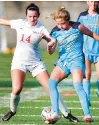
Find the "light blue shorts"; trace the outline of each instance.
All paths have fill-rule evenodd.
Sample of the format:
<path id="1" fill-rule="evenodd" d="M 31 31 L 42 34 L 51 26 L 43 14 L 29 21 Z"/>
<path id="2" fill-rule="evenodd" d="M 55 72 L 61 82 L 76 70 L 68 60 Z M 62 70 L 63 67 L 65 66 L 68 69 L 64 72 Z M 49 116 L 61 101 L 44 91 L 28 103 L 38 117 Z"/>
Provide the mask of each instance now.
<path id="1" fill-rule="evenodd" d="M 99 56 L 97 56 L 89 55 L 85 54 L 85 60 L 89 60 L 90 62 L 95 64 L 95 63 L 99 62 Z"/>
<path id="2" fill-rule="evenodd" d="M 74 60 L 73 60 L 70 62 L 66 62 L 66 60 L 64 60 L 64 61 L 60 59 L 56 62 L 56 66 L 60 67 L 64 72 L 67 76 L 71 74 L 73 71 L 74 70 L 78 69 L 82 70 L 82 71 L 85 75 L 85 64 L 84 60 L 83 60 L 79 58 L 78 58 Z"/>

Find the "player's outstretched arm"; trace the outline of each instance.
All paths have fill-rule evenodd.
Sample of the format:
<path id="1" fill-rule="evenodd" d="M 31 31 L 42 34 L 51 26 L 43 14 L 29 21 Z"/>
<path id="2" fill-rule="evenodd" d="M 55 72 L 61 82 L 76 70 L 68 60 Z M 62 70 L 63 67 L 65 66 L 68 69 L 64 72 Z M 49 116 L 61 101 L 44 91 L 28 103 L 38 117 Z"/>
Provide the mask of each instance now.
<path id="1" fill-rule="evenodd" d="M 52 38 L 50 36 L 46 36 L 44 33 L 42 38 L 48 42 L 50 42 Z"/>
<path id="2" fill-rule="evenodd" d="M 5 20 L 7 19 L 0 18 L 0 25 L 4 25 L 8 26 L 12 25 L 10 23 L 10 20 Z"/>
<path id="3" fill-rule="evenodd" d="M 83 25 L 81 23 L 79 26 L 79 29 L 82 33 L 91 37 L 98 41 L 99 41 L 99 35 L 93 32 Z"/>

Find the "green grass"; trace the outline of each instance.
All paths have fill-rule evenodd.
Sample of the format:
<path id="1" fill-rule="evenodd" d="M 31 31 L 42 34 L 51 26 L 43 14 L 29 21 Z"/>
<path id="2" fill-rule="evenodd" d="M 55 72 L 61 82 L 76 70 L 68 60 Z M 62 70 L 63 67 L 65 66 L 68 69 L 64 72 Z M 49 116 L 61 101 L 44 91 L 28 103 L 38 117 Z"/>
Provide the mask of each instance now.
<path id="1" fill-rule="evenodd" d="M 44 125 L 44 123 L 41 118 L 41 112 L 44 106 L 45 107 L 50 106 L 50 100 L 48 96 L 44 96 L 41 92 L 41 96 L 40 96 L 35 99 L 28 99 L 24 97 L 24 101 L 23 98 L 23 96 L 19 106 L 16 115 L 9 121 L 3 122 L 5 121 L 0 120 L 0 125 L 22 125 L 30 124 L 39 125 Z M 13 55 L 9 54 L 10 55 L 0 54 L 0 119 L 9 109 L 9 101 L 11 90 L 11 85 L 10 70 L 10 66 L 12 58 Z M 81 122 L 76 124 L 82 125 L 86 125 L 87 124 L 83 122 L 83 114 L 82 109 L 78 109 L 81 108 L 78 97 L 76 94 L 72 96 L 68 96 L 64 97 L 64 95 L 68 93 L 68 92 L 72 92 L 74 93 L 76 92 L 72 89 L 72 85 L 70 85 L 71 89 L 65 90 L 67 91 L 62 91 L 61 94 L 63 95 L 64 99 L 67 106 L 72 112 L 73 114 L 79 118 Z M 98 118 L 95 117 L 94 120 L 96 122 L 90 124 L 93 125 L 98 125 L 99 123 L 99 99 L 96 95 L 95 91 L 96 87 L 95 84 L 92 84 L 91 98 L 91 102 L 92 106 L 91 107 L 91 112 L 93 116 L 98 116 Z M 22 93 L 23 95 L 27 95 L 30 91 L 31 93 L 30 97 L 34 96 L 35 92 L 34 93 L 35 88 L 38 88 L 38 93 L 39 91 L 40 84 L 33 78 L 32 78 L 31 74 L 28 73 L 26 79 L 24 83 L 24 87 Z M 57 53 L 51 56 L 46 53 L 46 51 L 41 51 L 42 55 L 42 57 L 46 65 L 49 72 L 49 73 L 51 72 L 53 68 L 53 64 L 57 58 L 58 57 Z M 63 118 L 62 119 L 58 121 L 55 125 L 74 125 L 74 124 Z M 68 85 L 64 87 L 68 88 Z M 95 70 L 94 67 L 93 65 L 93 70 Z M 34 90 L 30 90 L 33 89 L 34 87 Z M 75 102 L 76 101 L 78 102 Z"/>
<path id="2" fill-rule="evenodd" d="M 3 124 L 19 124 L 17 125 L 26 124 L 36 124 L 36 125 L 40 124 L 44 124 L 42 120 L 41 119 L 41 112 L 44 106 L 45 107 L 50 105 L 50 101 L 49 97 L 45 96 L 47 97 L 42 96 L 34 100 L 28 100 L 20 103 L 18 109 L 17 113 L 10 121 L 4 122 L 0 120 L 0 123 Z M 64 98 L 65 102 L 66 103 L 68 108 L 71 109 L 72 113 L 79 118 L 81 122 L 77 124 L 84 125 L 85 125 L 85 124 L 82 119 L 83 114 L 82 109 L 78 109 L 76 108 L 81 108 L 80 104 L 79 102 L 75 103 L 71 101 L 79 101 L 78 96 L 76 95 L 74 96 L 68 96 Z M 91 112 L 93 116 L 99 116 L 99 109 L 98 110 L 92 109 L 95 108 L 99 108 L 99 101 L 99 97 L 98 99 L 96 95 L 95 97 L 92 96 L 91 99 L 92 103 L 90 104 L 92 104 L 91 108 Z M 63 118 L 61 120 L 56 123 L 56 125 L 72 125 L 75 123 L 72 123 L 67 120 Z M 6 107 L 0 107 L 0 113 L 2 114 L 1 117 L 9 110 L 9 108 L 7 104 Z M 5 90 L 9 90 L 11 89 L 6 88 L 0 88 L 0 90 L 2 94 L 3 97 L 3 93 L 5 97 L 5 91 L 6 91 L 6 96 L 10 92 Z M 92 125 L 98 125 L 99 121 L 98 118 L 94 118 L 95 122 L 93 123 L 90 124 Z M 95 91 L 92 91 L 91 95 L 94 95 L 95 95 Z M 66 93 L 72 90 L 69 90 L 62 93 Z M 94 101 L 98 102 L 98 103 L 93 103 L 93 101 Z M 23 91 L 26 91 L 24 88 Z M 67 104 L 66 102 L 67 100 Z M 72 109 L 73 108 L 75 109 Z"/>

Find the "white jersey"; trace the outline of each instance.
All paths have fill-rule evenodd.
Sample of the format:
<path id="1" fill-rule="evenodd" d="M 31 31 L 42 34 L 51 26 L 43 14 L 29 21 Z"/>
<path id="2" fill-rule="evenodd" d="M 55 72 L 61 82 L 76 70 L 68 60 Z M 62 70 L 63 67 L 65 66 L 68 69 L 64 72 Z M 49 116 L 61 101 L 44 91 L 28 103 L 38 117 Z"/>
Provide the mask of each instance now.
<path id="1" fill-rule="evenodd" d="M 34 26 L 30 26 L 28 22 L 26 22 L 28 21 L 23 19 L 20 19 L 16 20 L 11 20 L 11 28 L 15 29 L 17 32 L 17 43 L 13 58 L 12 63 L 18 63 L 26 65 L 31 65 L 31 64 L 35 66 L 39 64 L 41 59 L 40 53 L 39 50 L 38 45 L 42 39 L 41 35 L 39 34 L 43 33 L 47 36 L 49 36 L 49 33 L 45 27 L 38 21 L 38 23 Z"/>

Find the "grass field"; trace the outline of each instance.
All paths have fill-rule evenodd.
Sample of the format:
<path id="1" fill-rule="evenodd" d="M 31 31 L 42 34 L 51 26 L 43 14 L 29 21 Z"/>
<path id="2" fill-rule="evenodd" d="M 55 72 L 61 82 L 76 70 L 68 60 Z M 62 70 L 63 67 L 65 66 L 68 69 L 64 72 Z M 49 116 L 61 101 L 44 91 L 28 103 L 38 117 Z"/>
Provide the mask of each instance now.
<path id="1" fill-rule="evenodd" d="M 0 119 L 0 125 L 44 125 L 44 123 L 41 118 L 41 112 L 44 107 L 50 106 L 50 100 L 46 93 L 43 90 L 41 86 L 37 83 L 35 79 L 32 78 L 31 74 L 28 73 L 25 81 L 23 90 L 21 94 L 21 99 L 16 115 L 9 121 L 5 122 Z M 12 56 L 11 54 L 8 55 L 0 54 L 0 117 L 1 119 L 3 115 L 9 111 L 9 102 L 11 90 L 11 84 L 10 71 L 10 67 Z M 84 123 L 83 120 L 83 114 L 79 101 L 78 97 L 75 92 L 73 88 L 71 82 L 70 84 L 66 84 L 62 83 L 59 85 L 59 90 L 61 93 L 69 110 L 71 110 L 73 114 L 79 118 L 81 122 L 76 124 L 82 125 L 86 125 L 88 123 Z M 95 84 L 92 84 L 91 95 L 91 104 L 92 106 L 90 108 L 94 119 L 94 123 L 91 123 L 91 125 L 99 125 L 99 99 L 96 95 L 96 88 Z M 52 57 L 45 53 L 47 52 L 42 51 L 42 57 L 47 66 L 49 72 L 51 72 L 52 68 L 53 68 L 53 64 L 57 58 L 57 54 L 55 53 Z M 63 118 L 57 122 L 56 125 L 74 125 L 74 124 Z M 71 79 L 71 76 L 68 78 Z M 64 83 L 66 81 L 65 79 Z M 94 66 L 93 69 L 94 71 Z"/>

